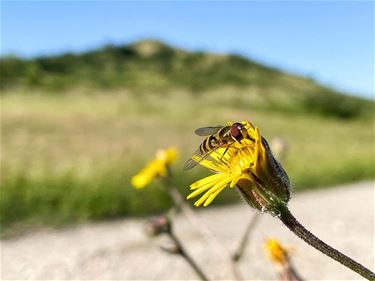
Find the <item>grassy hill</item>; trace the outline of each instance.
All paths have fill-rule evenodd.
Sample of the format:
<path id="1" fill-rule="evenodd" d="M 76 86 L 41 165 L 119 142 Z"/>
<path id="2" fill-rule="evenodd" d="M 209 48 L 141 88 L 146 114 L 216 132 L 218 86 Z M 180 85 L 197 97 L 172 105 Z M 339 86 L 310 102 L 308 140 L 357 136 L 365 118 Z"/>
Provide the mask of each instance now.
<path id="1" fill-rule="evenodd" d="M 143 190 L 135 190 L 130 185 L 130 178 L 150 160 L 158 149 L 174 146 L 179 149 L 179 160 L 173 165 L 174 181 L 184 195 L 188 194 L 188 188 L 191 183 L 210 173 L 198 167 L 183 173 L 183 165 L 202 140 L 192 132 L 198 127 L 223 124 L 227 121 L 248 120 L 256 125 L 270 142 L 276 138 L 284 138 L 288 148 L 282 163 L 290 177 L 294 192 L 348 182 L 374 178 L 374 147 L 373 114 L 374 102 L 345 95 L 320 85 L 309 79 L 291 75 L 261 65 L 236 55 L 216 55 L 175 49 L 156 41 L 143 41 L 126 46 L 112 46 L 80 54 L 69 54 L 31 59 L 1 58 L 1 116 L 0 219 L 1 235 L 29 227 L 48 225 L 58 226 L 90 220 L 150 214 L 166 210 L 171 203 L 166 192 L 157 181 Z M 239 198 L 235 192 L 226 190 L 211 206 L 227 202 L 238 202 Z"/>
<path id="2" fill-rule="evenodd" d="M 374 103 L 358 98 L 348 96 L 329 88 L 320 85 L 310 79 L 288 74 L 276 69 L 265 66 L 238 55 L 224 55 L 199 52 L 190 52 L 180 49 L 176 49 L 157 41 L 145 40 L 128 45 L 120 46 L 107 46 L 99 49 L 77 54 L 68 53 L 61 55 L 45 57 L 40 57 L 28 60 L 15 57 L 4 57 L 0 59 L 1 74 L 0 83 L 3 91 L 7 92 L 12 89 L 44 90 L 50 93 L 61 94 L 75 88 L 81 88 L 98 91 L 113 89 L 125 89 L 137 95 L 152 93 L 163 93 L 181 89 L 194 95 L 201 95 L 230 88 L 231 92 L 238 92 L 229 102 L 242 106 L 275 111 L 299 112 L 312 112 L 344 118 L 371 116 L 371 111 L 374 107 Z"/>

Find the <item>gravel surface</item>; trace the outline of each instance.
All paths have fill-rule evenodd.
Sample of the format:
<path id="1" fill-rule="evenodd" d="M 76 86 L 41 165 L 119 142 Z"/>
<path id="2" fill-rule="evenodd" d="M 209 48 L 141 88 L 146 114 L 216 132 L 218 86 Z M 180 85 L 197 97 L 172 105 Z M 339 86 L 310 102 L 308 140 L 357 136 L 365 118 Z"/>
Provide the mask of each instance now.
<path id="1" fill-rule="evenodd" d="M 119 221 L 82 225 L 62 230 L 45 230 L 1 241 L 1 279 L 31 279 L 44 280 L 48 279 L 81 280 L 192 280 L 198 278 L 188 265 L 179 257 L 169 255 L 159 250 L 159 246 L 168 242 L 167 237 L 147 238 L 143 233 L 144 220 L 127 219 Z M 294 195 L 289 205 L 292 212 L 305 226 L 320 238 L 374 271 L 374 181 L 355 184 Z M 244 276 L 249 280 L 274 280 L 276 276 L 273 268 L 264 251 L 264 240 L 268 237 L 275 237 L 285 244 L 293 247 L 292 260 L 300 275 L 307 280 L 361 280 L 361 277 L 323 255 L 297 238 L 276 219 L 268 215 L 262 215 L 253 232 L 244 256 L 239 265 Z M 213 207 L 200 211 L 199 216 L 204 223 L 217 234 L 218 238 L 229 250 L 234 250 L 247 224 L 254 212 L 243 203 L 234 206 L 217 208 L 213 202 Z M 175 230 L 188 250 L 212 279 L 233 279 L 228 265 L 210 247 L 195 228 L 183 216 L 178 216 L 175 221 Z"/>

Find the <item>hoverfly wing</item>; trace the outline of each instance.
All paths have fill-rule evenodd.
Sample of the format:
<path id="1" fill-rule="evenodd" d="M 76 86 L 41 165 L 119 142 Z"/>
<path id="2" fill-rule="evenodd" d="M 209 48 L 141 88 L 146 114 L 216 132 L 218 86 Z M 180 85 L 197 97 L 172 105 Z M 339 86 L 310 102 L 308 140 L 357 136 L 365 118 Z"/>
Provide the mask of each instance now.
<path id="1" fill-rule="evenodd" d="M 205 153 L 202 153 L 199 148 L 186 163 L 185 162 L 184 169 L 185 171 L 189 170 L 193 168 L 209 156 L 218 149 L 224 146 L 225 145 L 220 145 Z M 200 158 L 199 160 L 194 160 L 193 157 L 196 156 Z"/>
<path id="2" fill-rule="evenodd" d="M 198 160 L 198 162 L 192 159 L 190 159 L 185 163 L 184 167 L 184 171 L 190 170 L 191 169 L 195 167 L 199 162 Z"/>
<path id="3" fill-rule="evenodd" d="M 197 134 L 199 136 L 207 136 L 212 135 L 216 133 L 222 128 L 225 126 L 215 126 L 213 127 L 205 127 L 199 128 L 195 130 L 195 134 Z"/>
<path id="4" fill-rule="evenodd" d="M 186 171 L 191 169 L 195 167 L 199 162 L 203 160 L 205 155 L 201 152 L 199 148 L 198 148 L 191 157 L 191 158 L 187 160 L 184 166 L 184 170 Z M 193 157 L 196 156 L 200 158 L 201 159 L 197 161 L 193 160 Z"/>

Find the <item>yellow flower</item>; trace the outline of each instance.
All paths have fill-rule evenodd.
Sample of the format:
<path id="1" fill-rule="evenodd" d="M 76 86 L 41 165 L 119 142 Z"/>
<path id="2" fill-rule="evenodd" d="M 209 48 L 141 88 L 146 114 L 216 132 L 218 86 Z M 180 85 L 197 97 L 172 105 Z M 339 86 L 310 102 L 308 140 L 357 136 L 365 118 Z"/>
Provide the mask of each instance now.
<path id="1" fill-rule="evenodd" d="M 228 147 L 220 148 L 211 153 L 209 158 L 202 160 L 197 156 L 193 156 L 193 160 L 197 161 L 201 165 L 213 171 L 215 174 L 194 183 L 190 186 L 193 191 L 187 198 L 191 198 L 204 193 L 199 200 L 195 202 L 195 206 L 208 206 L 213 200 L 226 186 L 238 188 L 245 199 L 252 207 L 262 211 L 268 211 L 272 213 L 276 213 L 278 204 L 286 204 L 290 197 L 290 186 L 288 177 L 280 164 L 276 161 L 271 152 L 268 143 L 260 134 L 259 129 L 247 121 L 242 121 L 243 128 L 241 141 L 237 140 Z"/>
<path id="2" fill-rule="evenodd" d="M 279 265 L 285 265 L 289 262 L 288 259 L 288 253 L 287 249 L 283 247 L 277 239 L 268 239 L 265 244 L 265 247 L 268 252 L 271 261 Z"/>
<path id="3" fill-rule="evenodd" d="M 166 177 L 168 174 L 168 166 L 176 160 L 178 152 L 176 148 L 171 147 L 165 150 L 159 150 L 157 151 L 155 159 L 149 162 L 140 172 L 133 176 L 131 180 L 131 184 L 136 188 L 143 188 L 149 184 L 155 177 Z"/>

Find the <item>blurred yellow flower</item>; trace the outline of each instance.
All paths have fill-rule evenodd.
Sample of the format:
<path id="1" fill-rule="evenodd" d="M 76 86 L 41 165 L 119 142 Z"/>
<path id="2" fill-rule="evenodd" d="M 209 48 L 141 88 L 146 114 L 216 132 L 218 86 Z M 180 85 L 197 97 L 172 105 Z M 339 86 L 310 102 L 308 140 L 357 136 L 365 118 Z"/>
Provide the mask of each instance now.
<path id="1" fill-rule="evenodd" d="M 203 193 L 205 193 L 199 200 L 195 202 L 195 206 L 208 206 L 219 193 L 228 185 L 232 188 L 237 186 L 248 203 L 257 210 L 275 212 L 274 204 L 282 202 L 286 203 L 289 199 L 289 180 L 287 175 L 281 166 L 274 158 L 270 150 L 267 142 L 260 134 L 259 129 L 247 121 L 242 121 L 243 128 L 241 141 L 236 141 L 228 147 L 219 148 L 210 154 L 210 159 L 202 159 L 197 156 L 193 156 L 193 160 L 197 161 L 201 165 L 215 172 L 215 174 L 200 180 L 194 183 L 190 186 L 193 191 L 187 198 L 189 199 Z"/>
<path id="2" fill-rule="evenodd" d="M 268 239 L 265 244 L 265 247 L 268 253 L 268 255 L 271 261 L 279 265 L 286 265 L 288 261 L 288 252 L 280 243 L 277 239 Z"/>
<path id="3" fill-rule="evenodd" d="M 131 180 L 131 184 L 136 188 L 143 188 L 149 184 L 155 177 L 166 177 L 168 174 L 168 166 L 176 160 L 178 152 L 176 148 L 172 147 L 164 150 L 159 150 L 157 151 L 155 159 L 149 162 L 140 172 L 133 176 Z"/>

